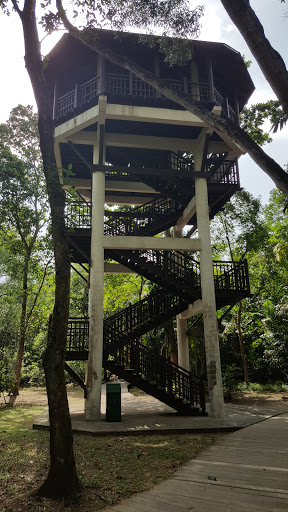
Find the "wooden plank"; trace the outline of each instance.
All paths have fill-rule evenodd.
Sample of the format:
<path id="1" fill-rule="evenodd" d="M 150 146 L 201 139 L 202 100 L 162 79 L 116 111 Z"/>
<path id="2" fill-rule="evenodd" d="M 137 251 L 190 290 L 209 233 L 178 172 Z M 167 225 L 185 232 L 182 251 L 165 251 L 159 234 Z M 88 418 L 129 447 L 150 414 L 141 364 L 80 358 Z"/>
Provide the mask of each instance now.
<path id="1" fill-rule="evenodd" d="M 209 473 L 207 472 L 195 472 L 188 477 L 182 476 L 174 477 L 179 480 L 187 482 L 209 483 L 209 478 L 215 478 L 215 481 L 211 481 L 211 485 L 222 486 L 230 486 L 236 488 L 249 489 L 259 491 L 275 492 L 276 489 L 278 493 L 288 496 L 288 489 L 287 476 L 276 474 L 272 474 L 268 471 L 248 472 L 243 471 L 241 472 L 229 471 L 231 472 L 215 470 Z"/>
<path id="2" fill-rule="evenodd" d="M 249 503 L 249 508 L 247 508 L 247 503 L 234 503 L 231 505 L 221 501 L 216 501 L 214 497 L 210 497 L 206 492 L 201 498 L 191 497 L 187 498 L 182 496 L 181 497 L 163 493 L 153 496 L 153 493 L 143 493 L 137 496 L 137 503 L 135 500 L 135 510 L 137 510 L 137 506 L 139 502 L 147 503 L 149 506 L 154 498 L 154 503 L 158 505 L 158 511 L 165 512 L 166 510 L 167 503 L 172 504 L 174 511 L 197 512 L 225 512 L 229 511 L 234 512 L 251 512 L 262 511 L 264 510 L 262 504 L 258 505 Z M 284 511 L 282 507 L 278 509 Z M 273 511 L 277 509 L 273 509 Z"/>
<path id="3" fill-rule="evenodd" d="M 209 483 L 205 484 L 196 482 L 181 482 L 177 481 L 173 478 L 165 482 L 166 485 L 161 485 L 161 493 L 164 493 L 168 495 L 175 495 L 181 503 L 182 497 L 198 498 L 204 501 L 208 499 L 209 500 L 225 503 L 229 506 L 238 501 L 244 504 L 246 503 L 247 511 L 248 512 L 252 509 L 251 506 L 253 504 L 257 507 L 261 506 L 263 511 L 271 512 L 276 506 L 283 507 L 278 509 L 287 512 L 288 508 L 288 501 L 287 496 L 276 492 L 262 491 L 258 491 L 250 489 L 239 489 L 228 486 L 216 486 Z M 149 492 L 157 496 L 159 489 L 159 485 L 155 489 Z M 274 503 L 273 508 L 271 505 L 272 501 Z"/>
<path id="4" fill-rule="evenodd" d="M 105 511 L 126 512 L 134 511 L 141 512 L 263 512 L 288 512 L 288 490 L 287 425 L 288 413 L 254 425 L 230 435 L 181 468 L 173 477 L 152 489 Z M 209 480 L 209 476 L 216 476 L 216 481 Z"/>

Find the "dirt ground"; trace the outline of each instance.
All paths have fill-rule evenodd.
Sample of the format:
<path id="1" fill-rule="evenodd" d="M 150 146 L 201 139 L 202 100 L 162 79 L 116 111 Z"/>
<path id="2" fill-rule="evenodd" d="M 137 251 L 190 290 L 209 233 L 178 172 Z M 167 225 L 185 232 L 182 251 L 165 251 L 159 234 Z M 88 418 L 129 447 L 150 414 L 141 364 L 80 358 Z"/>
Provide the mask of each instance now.
<path id="1" fill-rule="evenodd" d="M 20 390 L 19 395 L 15 401 L 15 405 L 36 406 L 47 406 L 48 404 L 47 396 L 45 388 L 24 388 Z M 83 399 L 83 391 L 77 386 L 71 386 L 67 386 L 68 398 L 74 402 L 78 401 Z M 4 404 L 9 402 L 9 397 L 5 396 L 5 400 L 3 394 L 0 397 L 0 406 L 6 405 Z"/>
<path id="2" fill-rule="evenodd" d="M 250 391 L 252 392 L 232 392 L 232 398 L 229 403 L 237 404 L 242 405 L 257 405 L 261 406 L 268 405 L 270 406 L 274 404 L 282 404 L 288 401 L 288 392 L 276 393 L 272 393 L 268 392 L 262 393 L 256 392 Z"/>
<path id="3" fill-rule="evenodd" d="M 232 399 L 228 401 L 230 403 L 242 405 L 265 405 L 282 404 L 286 401 L 288 402 L 288 392 L 276 393 L 261 393 L 250 391 L 252 392 L 232 392 Z M 20 390 L 20 393 L 16 401 L 16 405 L 37 405 L 42 406 L 48 405 L 46 392 L 45 388 L 26 388 Z M 83 392 L 78 386 L 67 386 L 69 401 L 79 401 L 83 399 Z M 0 406 L 5 405 L 3 395 L 0 398 Z M 144 398 L 146 395 L 142 392 L 139 396 Z M 7 403 L 10 398 L 5 397 Z"/>

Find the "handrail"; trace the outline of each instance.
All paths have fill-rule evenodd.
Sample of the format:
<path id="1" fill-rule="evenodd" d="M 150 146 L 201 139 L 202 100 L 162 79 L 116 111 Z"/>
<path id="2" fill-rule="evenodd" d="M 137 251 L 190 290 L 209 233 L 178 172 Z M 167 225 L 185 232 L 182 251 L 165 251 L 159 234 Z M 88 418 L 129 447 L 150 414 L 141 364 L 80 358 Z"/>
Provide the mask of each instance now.
<path id="1" fill-rule="evenodd" d="M 205 413 L 205 396 L 204 383 L 202 378 L 197 376 L 194 372 L 190 372 L 186 370 L 160 355 L 156 355 L 151 349 L 145 346 L 136 339 L 127 341 L 124 345 L 120 343 L 113 347 L 114 351 L 110 353 L 116 363 L 133 369 L 136 375 L 138 375 L 152 383 L 162 390 L 167 392 L 175 398 L 180 398 L 192 404 L 200 404 L 203 413 Z"/>
<path id="2" fill-rule="evenodd" d="M 135 373 L 162 388 L 175 398 L 179 397 L 193 404 L 199 404 L 205 413 L 205 395 L 203 382 L 201 378 L 172 362 L 161 355 L 157 355 L 149 348 L 140 343 L 134 336 L 141 327 L 142 334 L 150 330 L 154 318 L 161 316 L 171 317 L 175 315 L 174 305 L 177 310 L 187 307 L 185 303 L 171 294 L 165 294 L 159 291 L 119 312 L 104 321 L 104 358 L 108 360 L 112 359 L 117 363 L 133 369 Z M 69 319 L 68 325 L 67 352 L 88 351 L 89 331 L 89 320 L 80 318 Z M 148 316 L 142 312 L 149 304 Z M 142 310 L 141 315 L 135 314 L 136 310 Z"/>
<path id="3" fill-rule="evenodd" d="M 116 339 L 121 339 L 123 336 L 127 338 L 135 336 L 135 332 L 139 335 L 144 334 L 152 329 L 155 324 L 159 325 L 159 320 L 162 316 L 163 320 L 167 317 L 168 310 L 173 317 L 177 314 L 176 311 L 184 310 L 188 305 L 186 301 L 171 293 L 160 290 L 156 292 L 152 292 L 140 301 L 127 307 L 123 310 L 114 314 L 104 321 L 104 335 L 106 342 L 110 342 L 114 343 Z M 136 332 L 141 329 L 140 333 Z"/>
<path id="4" fill-rule="evenodd" d="M 177 212 L 182 211 L 182 205 L 170 198 L 161 198 L 154 198 L 150 201 L 144 204 L 124 212 L 105 210 L 105 234 L 122 235 L 130 235 L 135 233 L 150 224 L 154 223 L 165 215 L 173 215 Z M 224 160 L 218 168 L 214 161 L 206 163 L 205 168 L 208 174 L 208 182 L 221 184 L 238 185 L 239 181 L 238 165 L 236 160 Z M 66 219 L 69 226 L 75 228 L 91 228 L 91 212 L 92 207 L 91 202 L 75 201 L 68 204 L 66 208 Z M 171 163 L 179 168 L 179 173 L 183 170 L 193 169 L 193 161 L 175 157 L 175 161 Z M 112 172 L 113 167 L 107 166 L 108 172 Z"/>
<path id="5" fill-rule="evenodd" d="M 155 356 L 154 352 L 138 342 L 137 338 L 187 308 L 188 302 L 171 293 L 167 293 L 162 290 L 158 289 L 135 304 L 131 304 L 126 308 L 104 320 L 103 330 L 104 338 L 104 360 L 113 360 L 119 364 L 132 368 L 136 374 L 140 375 L 164 389 L 172 396 L 187 400 L 191 403 L 200 404 L 205 413 L 205 397 L 203 381 L 193 373 L 182 368 L 161 356 Z M 247 284 L 247 261 L 229 262 L 218 261 L 214 262 L 215 287 L 219 289 L 243 289 Z M 68 323 L 67 352 L 88 352 L 89 330 L 89 320 L 85 318 L 70 318 Z M 180 257 L 181 262 L 183 255 L 179 252 L 173 252 L 174 256 Z M 188 256 L 187 260 L 198 266 L 198 263 Z M 142 251 L 151 256 L 152 251 Z"/>
<path id="6" fill-rule="evenodd" d="M 89 319 L 85 318 L 77 318 L 73 317 L 68 320 L 67 338 L 66 349 L 68 351 L 72 351 L 76 350 L 81 352 L 82 351 L 88 351 L 89 333 Z"/>
<path id="7" fill-rule="evenodd" d="M 158 97 L 155 89 L 144 81 L 132 75 L 132 79 L 130 79 L 128 74 L 105 73 L 105 80 L 104 89 L 101 93 L 124 96 L 130 95 L 135 97 L 154 98 L 165 98 L 160 93 Z M 83 83 L 75 84 L 75 88 L 58 98 L 57 103 L 56 118 L 60 118 L 71 112 L 76 108 L 89 102 L 100 94 L 100 75 L 96 76 Z M 177 90 L 183 93 L 185 92 L 194 99 L 204 103 L 210 103 L 210 98 L 209 85 L 205 82 L 194 82 L 188 81 L 186 87 L 183 80 L 168 78 L 164 80 L 170 84 Z M 226 116 L 236 122 L 238 122 L 236 113 L 229 104 L 228 99 L 224 99 L 218 90 L 214 86 L 213 93 L 215 104 L 221 106 L 222 110 Z M 78 87 L 80 92 L 79 97 L 77 91 Z"/>
<path id="8" fill-rule="evenodd" d="M 106 210 L 104 224 L 105 222 L 104 233 L 107 235 L 135 235 L 142 230 L 149 227 L 150 233 L 154 225 L 155 227 L 160 221 L 165 219 L 165 223 L 169 217 L 174 216 L 176 212 L 180 212 L 182 208 L 180 204 L 169 198 L 164 198 L 156 199 L 155 198 L 151 201 L 138 207 L 131 209 L 127 212 L 111 212 Z"/>
<path id="9" fill-rule="evenodd" d="M 150 269 L 151 264 L 153 264 L 153 268 L 160 274 L 162 279 L 166 281 L 173 279 L 182 284 L 183 288 L 194 289 L 200 290 L 200 263 L 190 256 L 183 252 L 175 251 L 133 250 L 135 251 L 129 251 L 128 258 L 137 263 L 137 267 L 143 269 L 147 268 Z"/>

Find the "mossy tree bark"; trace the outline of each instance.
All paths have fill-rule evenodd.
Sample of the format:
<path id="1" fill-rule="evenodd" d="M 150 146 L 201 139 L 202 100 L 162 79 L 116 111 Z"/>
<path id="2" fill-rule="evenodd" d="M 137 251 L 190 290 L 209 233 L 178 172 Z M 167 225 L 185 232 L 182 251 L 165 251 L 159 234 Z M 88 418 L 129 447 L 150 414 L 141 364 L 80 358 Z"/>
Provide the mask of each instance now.
<path id="1" fill-rule="evenodd" d="M 44 356 L 44 366 L 48 398 L 50 425 L 50 466 L 47 478 L 39 490 L 39 495 L 57 497 L 74 494 L 81 490 L 81 485 L 77 476 L 73 447 L 73 440 L 65 382 L 64 370 L 67 328 L 69 308 L 70 262 L 69 256 L 67 234 L 64 215 L 65 195 L 60 183 L 54 152 L 54 128 L 52 116 L 52 102 L 43 71 L 43 65 L 37 28 L 35 8 L 36 0 L 25 0 L 23 10 L 19 9 L 17 1 L 13 0 L 13 5 L 22 22 L 25 46 L 25 63 L 32 85 L 38 109 L 38 123 L 40 139 L 40 145 L 49 201 L 51 210 L 52 232 L 55 262 L 55 300 L 53 312 L 49 323 L 47 347 Z"/>

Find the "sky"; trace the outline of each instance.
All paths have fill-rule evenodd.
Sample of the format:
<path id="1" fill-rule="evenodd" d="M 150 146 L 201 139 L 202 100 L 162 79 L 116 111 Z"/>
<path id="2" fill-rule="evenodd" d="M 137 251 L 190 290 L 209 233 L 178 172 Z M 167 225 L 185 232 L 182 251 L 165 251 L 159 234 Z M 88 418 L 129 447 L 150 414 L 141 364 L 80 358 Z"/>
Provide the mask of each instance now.
<path id="1" fill-rule="evenodd" d="M 17 16 L 14 12 L 8 17 L 0 13 L 0 66 L 2 77 L 0 84 L 1 95 L 0 106 L 0 122 L 5 122 L 9 116 L 11 109 L 20 103 L 24 105 L 30 104 L 36 105 L 24 62 L 24 46 L 21 23 Z M 256 103 L 275 98 L 275 96 L 267 83 L 241 35 L 233 24 L 222 6 L 220 0 L 190 0 L 192 7 L 201 4 L 205 5 L 205 12 L 202 21 L 201 40 L 223 42 L 234 48 L 252 62 L 249 71 L 256 88 L 249 103 Z M 277 0 L 251 0 L 251 4 L 264 27 L 265 33 L 273 47 L 279 52 L 287 65 L 288 62 L 288 46 L 287 41 L 288 19 L 288 3 L 284 4 Z M 253 162 L 249 156 L 245 155 L 239 160 L 241 185 L 255 196 L 261 195 L 263 203 L 268 202 L 269 194 L 274 185 L 271 179 Z M 273 137 L 273 143 L 264 145 L 264 150 L 282 166 L 288 164 L 287 144 L 288 126 Z M 55 44 L 63 32 L 44 38 L 42 45 L 42 54 L 46 55 Z"/>

